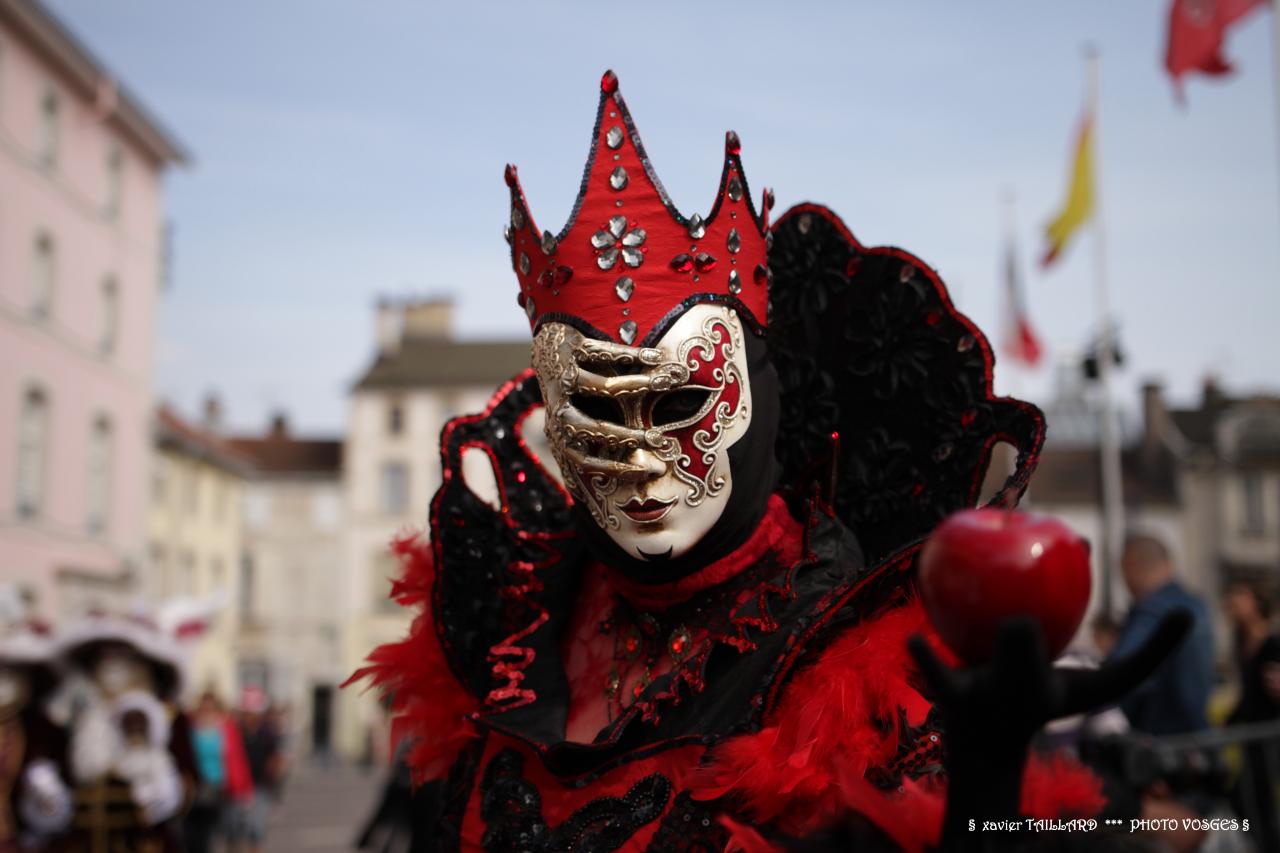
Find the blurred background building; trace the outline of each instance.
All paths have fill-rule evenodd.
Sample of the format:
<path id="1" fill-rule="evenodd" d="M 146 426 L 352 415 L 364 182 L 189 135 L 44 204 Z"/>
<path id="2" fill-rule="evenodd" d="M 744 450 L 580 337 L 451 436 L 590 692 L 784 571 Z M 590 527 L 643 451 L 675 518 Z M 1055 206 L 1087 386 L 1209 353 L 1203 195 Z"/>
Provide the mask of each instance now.
<path id="1" fill-rule="evenodd" d="M 182 612 L 184 618 L 200 619 L 204 633 L 194 646 L 187 676 L 188 692 L 212 690 L 219 696 L 231 696 L 238 685 L 237 627 L 244 614 L 226 605 L 239 599 L 245 582 L 238 572 L 243 548 L 242 506 L 246 479 L 250 474 L 250 460 L 205 426 L 187 422 L 169 405 L 160 405 L 155 412 L 151 469 L 148 560 L 144 564 L 144 595 L 133 598 L 127 606 L 153 612 L 161 607 Z"/>
<path id="2" fill-rule="evenodd" d="M 446 420 L 459 414 L 480 412 L 497 386 L 529 366 L 528 341 L 459 341 L 452 337 L 452 301 L 437 299 L 382 299 L 375 312 L 377 350 L 371 363 L 353 387 L 345 446 L 343 478 L 347 521 L 342 552 L 346 569 L 342 600 L 346 630 L 344 660 L 347 673 L 355 670 L 374 646 L 401 637 L 407 625 L 407 613 L 387 597 L 398 567 L 387 545 L 398 534 L 423 530 L 431 498 L 440 483 L 439 437 Z M 382 714 L 373 696 L 345 690 L 342 699 L 341 747 L 348 754 L 359 754 L 369 747 L 371 732 L 380 731 Z M 381 737 L 372 742 L 382 749 Z"/>
<path id="3" fill-rule="evenodd" d="M 239 626 L 235 647 L 238 658 L 238 689 L 253 686 L 289 708 L 291 721 L 305 749 L 329 755 L 334 743 L 337 688 L 347 677 L 341 644 L 344 565 L 342 548 L 346 517 L 342 488 L 342 441 L 336 437 L 306 438 L 292 435 L 286 415 L 277 413 L 264 434 L 232 437 L 230 446 L 250 459 L 254 470 L 244 486 L 241 514 L 244 530 L 243 549 L 237 564 L 238 584 L 230 602 Z M 205 407 L 218 411 L 215 397 Z"/>
<path id="4" fill-rule="evenodd" d="M 0 3 L 0 334 L 5 344 L 0 380 L 0 527 L 0 563 L 7 579 L 19 583 L 40 615 L 62 619 L 97 603 L 121 607 L 141 589 L 146 557 L 156 304 L 164 285 L 166 243 L 161 178 L 166 169 L 188 160 L 184 149 L 77 39 L 36 2 L 5 0 Z"/>

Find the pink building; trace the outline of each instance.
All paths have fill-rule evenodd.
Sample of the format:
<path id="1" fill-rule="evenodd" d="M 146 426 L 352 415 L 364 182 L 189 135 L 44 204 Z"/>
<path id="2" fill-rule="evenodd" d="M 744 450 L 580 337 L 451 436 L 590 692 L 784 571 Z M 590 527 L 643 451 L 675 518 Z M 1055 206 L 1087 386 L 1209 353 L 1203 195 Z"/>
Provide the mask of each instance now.
<path id="1" fill-rule="evenodd" d="M 32 595 L 37 613 L 57 619 L 95 604 L 124 605 L 138 590 L 145 553 L 152 405 L 152 366 L 156 307 L 163 285 L 165 245 L 161 176 L 168 165 L 185 162 L 185 152 L 50 13 L 33 0 L 0 0 L 0 583 L 16 582 Z"/>

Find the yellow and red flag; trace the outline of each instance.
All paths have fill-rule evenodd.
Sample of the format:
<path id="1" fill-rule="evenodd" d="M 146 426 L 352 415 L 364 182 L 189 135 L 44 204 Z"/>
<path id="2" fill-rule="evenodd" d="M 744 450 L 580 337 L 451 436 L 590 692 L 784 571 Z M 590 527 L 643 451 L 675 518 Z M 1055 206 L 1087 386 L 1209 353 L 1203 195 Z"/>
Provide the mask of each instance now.
<path id="1" fill-rule="evenodd" d="M 1041 267 L 1047 267 L 1059 256 L 1071 238 L 1094 213 L 1093 116 L 1087 112 L 1080 125 L 1073 157 L 1071 177 L 1066 202 L 1057 217 L 1046 226 L 1047 248 L 1041 260 Z"/>

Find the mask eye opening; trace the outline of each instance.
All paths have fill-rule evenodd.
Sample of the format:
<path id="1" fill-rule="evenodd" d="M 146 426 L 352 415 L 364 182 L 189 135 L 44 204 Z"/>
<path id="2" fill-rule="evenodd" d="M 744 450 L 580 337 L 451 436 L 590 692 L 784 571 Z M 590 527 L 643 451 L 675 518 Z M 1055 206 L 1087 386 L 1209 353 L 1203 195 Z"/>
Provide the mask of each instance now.
<path id="1" fill-rule="evenodd" d="M 598 421 L 619 425 L 625 425 L 625 420 L 623 412 L 619 404 L 610 397 L 576 393 L 571 395 L 570 400 L 571 404 L 586 416 Z"/>
<path id="2" fill-rule="evenodd" d="M 690 420 L 701 412 L 710 399 L 712 392 L 706 389 L 693 387 L 686 387 L 661 394 L 652 402 L 650 409 L 650 421 L 656 428 Z"/>

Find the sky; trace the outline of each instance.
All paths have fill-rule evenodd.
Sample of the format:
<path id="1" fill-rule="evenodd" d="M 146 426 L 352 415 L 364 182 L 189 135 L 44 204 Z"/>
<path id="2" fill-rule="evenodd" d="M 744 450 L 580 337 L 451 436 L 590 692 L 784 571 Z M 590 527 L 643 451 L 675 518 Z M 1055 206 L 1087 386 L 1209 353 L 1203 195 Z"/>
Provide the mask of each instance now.
<path id="1" fill-rule="evenodd" d="M 219 393 L 232 426 L 257 431 L 279 409 L 301 433 L 337 434 L 345 427 L 351 385 L 373 358 L 373 306 L 378 296 L 453 295 L 458 335 L 467 338 L 520 338 L 529 335 L 501 234 L 509 209 L 503 164 L 516 162 L 535 217 L 554 232 L 568 215 L 588 151 L 601 72 L 613 67 L 655 167 L 680 210 L 705 213 L 716 191 L 725 129 L 738 130 L 750 185 L 775 187 L 779 213 L 802 200 L 831 205 L 865 244 L 905 247 L 939 270 L 960 308 L 996 339 L 1000 328 L 1006 197 L 1012 195 L 1029 314 L 1056 361 L 1080 351 L 1097 328 L 1091 236 L 1077 240 L 1054 270 L 1040 271 L 1041 231 L 1065 195 L 1070 149 L 1084 99 L 1083 45 L 1093 42 L 1102 53 L 1098 161 L 1108 277 L 1127 360 L 1117 391 L 1132 406 L 1142 381 L 1161 379 L 1175 403 L 1193 403 L 1208 372 L 1235 393 L 1280 389 L 1280 159 L 1271 13 L 1257 12 L 1231 32 L 1226 49 L 1238 72 L 1227 80 L 1192 79 L 1181 108 L 1162 69 L 1167 0 L 1040 2 L 800 2 L 431 3 L 424 0 L 222 0 L 212 4 L 166 0 L 45 0 L 194 153 L 194 164 L 168 175 L 167 205 L 174 227 L 172 282 L 161 301 L 156 391 L 191 414 L 210 391 Z M 1044 403 L 1052 396 L 1052 369 L 1020 370 L 999 364 L 996 387 Z"/>

